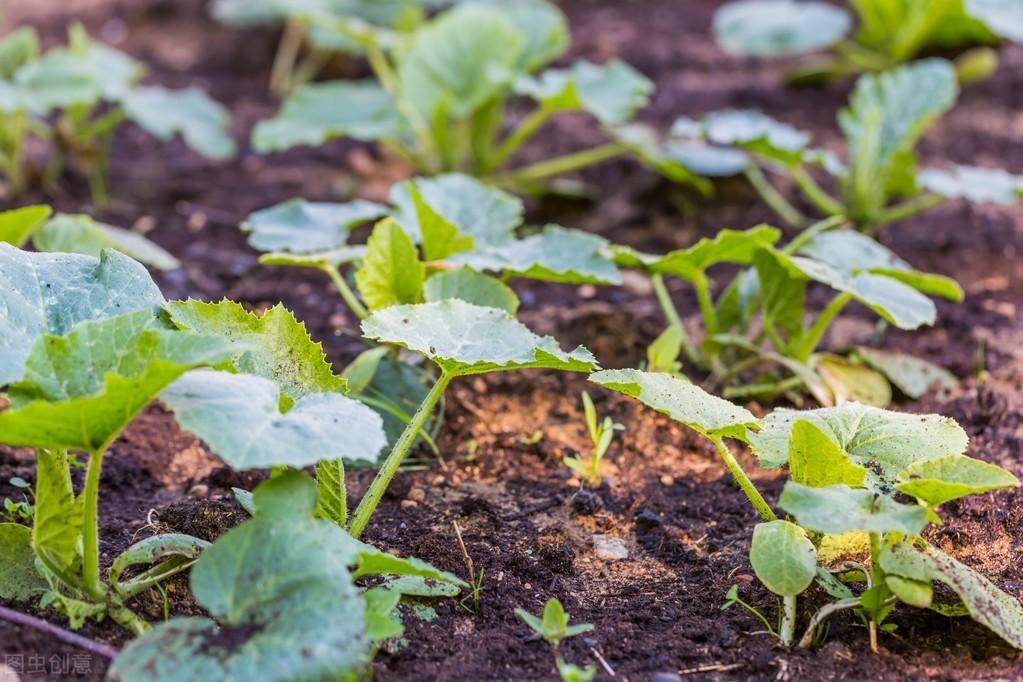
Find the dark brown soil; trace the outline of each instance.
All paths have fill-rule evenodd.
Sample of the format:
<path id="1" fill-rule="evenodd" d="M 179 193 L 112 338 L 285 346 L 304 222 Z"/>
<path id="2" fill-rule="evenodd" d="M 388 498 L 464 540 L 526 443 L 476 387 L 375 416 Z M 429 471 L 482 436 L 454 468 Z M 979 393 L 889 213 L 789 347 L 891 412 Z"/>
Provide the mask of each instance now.
<path id="1" fill-rule="evenodd" d="M 605 662 L 600 679 L 670 680 L 672 674 L 695 679 L 1022 679 L 1023 657 L 971 622 L 904 608 L 877 656 L 868 651 L 866 630 L 850 619 L 834 618 L 827 643 L 812 652 L 785 651 L 743 610 L 720 611 L 726 589 L 738 583 L 745 599 L 772 615 L 777 605 L 753 577 L 746 554 L 755 515 L 706 442 L 633 402 L 591 389 L 600 409 L 628 427 L 609 452 L 608 481 L 597 492 L 580 492 L 560 459 L 587 446 L 577 396 L 586 385 L 581 377 L 526 372 L 456 382 L 449 394 L 447 420 L 439 442 L 448 464 L 400 474 L 367 534 L 368 541 L 464 575 L 466 569 L 451 524 L 457 520 L 475 566 L 485 573 L 478 613 L 451 602 L 437 603 L 435 621 L 406 620 L 408 644 L 379 655 L 376 679 L 552 679 L 551 652 L 513 614 L 518 605 L 536 613 L 549 596 L 560 598 L 575 621 L 594 623 L 594 633 L 566 643 L 565 656 L 578 664 Z M 258 308 L 281 300 L 296 312 L 339 365 L 352 356 L 356 326 L 322 278 L 260 267 L 236 227 L 248 212 L 295 195 L 327 200 L 354 192 L 379 199 L 400 169 L 357 144 L 341 143 L 264 158 L 245 150 L 235 162 L 209 165 L 177 143 L 161 146 L 129 127 L 116 140 L 111 185 L 116 203 L 99 217 L 141 230 L 179 256 L 186 267 L 159 278 L 169 297 L 235 298 Z M 1023 474 L 1023 328 L 1017 311 L 1023 303 L 1023 209 L 951 204 L 889 229 L 881 238 L 915 266 L 958 277 L 969 295 L 962 305 L 941 304 L 938 325 L 913 335 L 888 332 L 884 343 L 941 363 L 964 379 L 950 399 L 904 404 L 906 410 L 943 412 L 957 418 L 971 434 L 970 454 Z M 723 57 L 708 35 L 714 0 L 566 0 L 578 56 L 600 61 L 618 55 L 657 81 L 657 98 L 643 117 L 656 124 L 722 107 L 757 107 L 810 130 L 826 145 L 838 141 L 834 117 L 845 99 L 848 83 L 819 90 L 780 87 L 781 64 Z M 230 32 L 209 21 L 199 0 L 14 0 L 6 4 L 7 20 L 29 20 L 55 41 L 68 17 L 80 17 L 94 33 L 117 38 L 130 26 L 121 47 L 150 64 L 154 83 L 203 86 L 232 109 L 239 139 L 275 107 L 264 92 L 276 36 L 270 31 Z M 243 518 L 230 497 L 230 486 L 255 483 L 222 467 L 155 405 L 113 446 L 103 478 L 103 553 L 108 559 L 140 536 L 169 529 L 212 539 Z M 722 227 L 742 228 L 773 217 L 741 183 L 725 183 L 715 198 L 702 204 L 627 161 L 595 169 L 585 177 L 602 190 L 596 203 L 547 202 L 529 207 L 535 222 L 554 220 L 653 251 L 683 246 Z M 586 343 L 607 367 L 634 366 L 663 323 L 643 281 L 614 290 L 531 284 L 520 286 L 526 323 L 569 344 Z M 997 77 L 970 90 L 921 145 L 924 160 L 998 165 L 1023 173 L 1023 47 L 1006 47 Z M 934 541 L 1018 597 L 1023 596 L 1023 492 L 1002 492 L 947 506 Z M 0 655 L 59 657 L 81 653 L 39 633 L 0 622 Z M 585 119 L 565 118 L 526 156 L 592 144 L 600 132 Z M 0 496 L 16 496 L 10 476 L 33 477 L 32 453 L 0 448 Z M 593 551 L 593 533 L 622 537 L 631 552 L 626 561 L 602 562 Z M 82 179 L 68 176 L 53 203 L 70 212 L 88 208 Z M 874 332 L 868 316 L 852 315 L 831 341 L 840 346 Z M 89 624 L 84 635 L 120 646 L 126 637 L 110 624 Z M 181 579 L 169 587 L 175 613 L 196 611 Z M 770 498 L 778 495 L 781 481 L 743 457 Z M 138 605 L 147 618 L 161 618 L 162 599 L 146 594 Z M 679 284 L 675 296 L 684 313 L 696 310 L 691 295 Z M 355 496 L 369 483 L 367 471 L 350 476 Z M 91 660 L 92 678 L 102 674 L 103 661 Z"/>

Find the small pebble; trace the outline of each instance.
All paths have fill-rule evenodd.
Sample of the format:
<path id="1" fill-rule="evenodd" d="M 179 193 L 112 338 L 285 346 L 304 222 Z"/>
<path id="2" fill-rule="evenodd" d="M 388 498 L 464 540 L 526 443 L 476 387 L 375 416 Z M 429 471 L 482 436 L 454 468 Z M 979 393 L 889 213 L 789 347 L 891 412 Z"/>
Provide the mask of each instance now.
<path id="1" fill-rule="evenodd" d="M 618 537 L 609 536 L 601 534 L 594 534 L 592 538 L 596 554 L 599 559 L 606 561 L 616 561 L 628 559 L 629 555 L 629 551 L 624 540 Z"/>
<path id="2" fill-rule="evenodd" d="M 400 502 L 400 507 L 404 509 L 415 508 L 419 506 L 419 503 L 413 500 L 409 499 L 405 499 Z"/>
<path id="3" fill-rule="evenodd" d="M 426 494 L 424 489 L 416 487 L 413 487 L 409 492 L 406 499 L 419 503 L 423 502 L 426 498 Z"/>
<path id="4" fill-rule="evenodd" d="M 673 476 L 665 474 L 660 477 L 660 481 L 662 485 L 666 486 L 670 486 L 674 484 L 675 480 Z"/>
<path id="5" fill-rule="evenodd" d="M 209 489 L 207 485 L 203 484 L 197 484 L 190 489 L 188 494 L 192 496 L 201 497 L 207 495 Z"/>

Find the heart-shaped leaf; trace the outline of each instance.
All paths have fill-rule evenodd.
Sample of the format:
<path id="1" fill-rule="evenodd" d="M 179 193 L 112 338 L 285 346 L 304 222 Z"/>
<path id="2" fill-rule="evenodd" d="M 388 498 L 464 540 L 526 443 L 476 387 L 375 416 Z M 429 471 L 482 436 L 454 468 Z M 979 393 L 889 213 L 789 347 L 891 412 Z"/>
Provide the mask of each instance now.
<path id="1" fill-rule="evenodd" d="M 590 380 L 609 389 L 637 398 L 646 405 L 703 434 L 714 437 L 724 436 L 747 440 L 748 429 L 757 427 L 759 422 L 754 415 L 744 408 L 712 395 L 690 382 L 667 374 L 653 373 L 630 369 L 620 370 L 605 370 L 591 375 Z"/>
<path id="2" fill-rule="evenodd" d="M 431 302 L 454 298 L 480 306 L 498 308 L 514 316 L 519 306 L 519 299 L 513 290 L 501 281 L 467 268 L 461 268 L 457 270 L 440 272 L 429 277 L 424 284 L 424 294 L 426 302 Z"/>
<path id="3" fill-rule="evenodd" d="M 161 394 L 161 399 L 175 414 L 180 425 L 203 439 L 215 454 L 237 470 L 283 466 L 302 467 L 333 459 L 374 462 L 386 443 L 380 415 L 361 403 L 337 393 L 311 393 L 299 398 L 287 412 L 282 413 L 280 407 L 280 390 L 277 384 L 261 377 L 208 370 L 197 370 L 186 374 Z"/>
<path id="4" fill-rule="evenodd" d="M 743 231 L 723 229 L 713 238 L 703 238 L 691 247 L 670 252 L 660 257 L 647 256 L 623 247 L 616 247 L 614 251 L 616 262 L 621 266 L 642 269 L 651 273 L 678 277 L 693 282 L 701 279 L 708 268 L 721 263 L 744 265 L 752 263 L 754 255 L 763 247 L 773 245 L 782 236 L 779 229 L 762 225 Z"/>
<path id="5" fill-rule="evenodd" d="M 423 285 L 425 277 L 425 268 L 420 260 L 416 247 L 411 238 L 394 219 L 385 219 L 376 225 L 367 243 L 367 248 L 360 268 L 355 274 L 355 281 L 363 298 L 370 310 L 374 311 L 400 304 L 417 303 L 423 300 Z"/>
<path id="6" fill-rule="evenodd" d="M 25 360 L 35 340 L 45 334 L 64 335 L 82 321 L 109 317 L 137 310 L 152 309 L 164 302 L 163 296 L 144 267 L 127 257 L 111 250 L 103 251 L 99 259 L 80 255 L 27 253 L 5 244 L 0 244 L 0 386 L 21 378 Z"/>
<path id="7" fill-rule="evenodd" d="M 398 345 L 425 355 L 446 372 L 456 376 L 526 368 L 548 368 L 566 371 L 586 372 L 596 370 L 596 362 L 591 353 L 582 346 L 570 352 L 563 351 L 552 337 L 539 337 L 504 311 L 475 305 L 455 299 L 415 305 L 394 306 L 377 312 L 362 322 L 363 335 L 378 341 Z"/>
<path id="8" fill-rule="evenodd" d="M 758 578 L 770 591 L 781 596 L 795 596 L 804 591 L 813 581 L 816 574 L 817 558 L 816 549 L 802 528 L 788 521 L 777 520 L 758 524 L 754 529 L 750 550 L 750 562 Z"/>
<path id="9" fill-rule="evenodd" d="M 855 488 L 862 487 L 866 476 L 866 469 L 852 461 L 851 457 L 834 440 L 811 421 L 799 420 L 792 425 L 789 447 L 789 464 L 792 481 L 812 487 L 823 487 L 835 484 L 844 484 Z"/>
<path id="10" fill-rule="evenodd" d="M 304 254 L 332 249 L 346 244 L 351 229 L 361 224 L 385 216 L 387 208 L 374 202 L 359 200 L 345 203 L 311 202 L 301 199 L 292 199 L 253 213 L 247 217 L 240 229 L 249 234 L 249 244 L 260 251 L 274 251 Z"/>
<path id="11" fill-rule="evenodd" d="M 857 531 L 877 533 L 899 532 L 917 536 L 929 522 L 927 509 L 918 505 L 908 505 L 899 503 L 886 496 L 864 489 L 853 489 L 846 485 L 833 485 L 816 489 L 789 480 L 785 486 L 779 501 L 780 506 L 794 517 L 800 526 L 813 531 L 835 534 Z"/>
<path id="12" fill-rule="evenodd" d="M 847 11 L 822 2 L 786 0 L 740 0 L 722 6 L 714 15 L 713 30 L 718 43 L 729 53 L 740 56 L 780 56 L 800 54 L 828 47 L 842 39 L 851 28 L 852 18 Z"/>
<path id="13" fill-rule="evenodd" d="M 40 226 L 33 236 L 33 244 L 39 251 L 74 253 L 99 257 L 104 249 L 114 249 L 138 261 L 160 270 L 173 270 L 180 267 L 180 262 L 166 250 L 139 234 L 99 222 L 86 215 L 59 214 Z"/>
<path id="14" fill-rule="evenodd" d="M 957 498 L 1003 488 L 1015 487 L 1019 486 L 1019 481 L 1015 476 L 998 466 L 962 455 L 950 455 L 948 456 L 912 464 L 899 474 L 899 482 L 895 487 L 901 492 L 914 497 L 931 506 L 937 506 Z"/>

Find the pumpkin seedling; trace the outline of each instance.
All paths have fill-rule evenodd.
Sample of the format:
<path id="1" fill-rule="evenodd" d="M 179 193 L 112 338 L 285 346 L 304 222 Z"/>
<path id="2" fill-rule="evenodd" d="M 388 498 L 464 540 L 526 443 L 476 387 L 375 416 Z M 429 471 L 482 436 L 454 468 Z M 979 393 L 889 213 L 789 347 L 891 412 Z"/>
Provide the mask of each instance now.
<path id="1" fill-rule="evenodd" d="M 554 654 L 557 669 L 561 678 L 564 682 L 580 681 L 587 682 L 596 676 L 596 666 L 590 665 L 583 669 L 564 661 L 559 651 L 560 644 L 566 639 L 590 632 L 594 629 L 592 624 L 583 624 L 569 625 L 569 617 L 559 600 L 552 598 L 546 602 L 541 619 L 520 608 L 516 608 L 515 613 L 532 630 L 549 644 Z"/>
<path id="2" fill-rule="evenodd" d="M 584 416 L 588 434 L 593 445 L 593 449 L 589 458 L 585 460 L 578 457 L 565 457 L 564 462 L 571 469 L 584 481 L 594 487 L 599 486 L 601 481 L 600 465 L 603 457 L 611 445 L 616 431 L 624 431 L 624 426 L 607 417 L 600 421 L 595 407 L 591 398 L 587 392 L 583 391 L 581 395 L 584 409 Z"/>

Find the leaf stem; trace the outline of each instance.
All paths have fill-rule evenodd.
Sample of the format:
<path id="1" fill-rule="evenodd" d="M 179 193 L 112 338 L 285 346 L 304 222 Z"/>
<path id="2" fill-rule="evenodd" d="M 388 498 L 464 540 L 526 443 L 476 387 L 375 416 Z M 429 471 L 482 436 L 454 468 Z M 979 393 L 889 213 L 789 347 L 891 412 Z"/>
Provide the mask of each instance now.
<path id="1" fill-rule="evenodd" d="M 720 436 L 713 436 L 709 438 L 715 446 L 730 472 L 753 506 L 764 521 L 772 521 L 777 520 L 777 516 L 757 489 Z"/>
<path id="2" fill-rule="evenodd" d="M 688 333 L 670 295 L 662 274 L 655 274 L 650 277 L 659 304 L 665 317 L 669 324 L 679 329 L 682 347 L 685 354 L 695 365 L 702 365 L 702 359 L 699 352 Z"/>
<path id="3" fill-rule="evenodd" d="M 301 21 L 289 21 L 286 26 L 277 50 L 271 70 L 270 81 L 270 91 L 277 96 L 285 96 L 292 88 L 292 72 L 305 39 L 306 27 Z"/>
<path id="4" fill-rule="evenodd" d="M 875 226 L 871 226 L 870 232 L 878 226 L 899 221 L 946 202 L 946 198 L 940 195 L 932 193 L 926 193 L 885 209 L 878 215 Z"/>
<path id="5" fill-rule="evenodd" d="M 743 171 L 745 176 L 752 186 L 770 208 L 789 225 L 794 228 L 801 229 L 809 223 L 808 218 L 792 205 L 774 186 L 756 163 L 750 162 Z"/>
<path id="6" fill-rule="evenodd" d="M 818 222 L 803 230 L 794 237 L 786 246 L 781 249 L 781 252 L 787 255 L 794 255 L 804 246 L 821 233 L 829 231 L 840 226 L 848 220 L 844 215 L 833 215 Z"/>
<path id="7" fill-rule="evenodd" d="M 734 398 L 744 398 L 771 393 L 777 394 L 792 389 L 802 386 L 806 382 L 801 378 L 797 376 L 775 382 L 755 384 L 750 384 L 742 386 L 726 387 L 723 392 L 724 397 L 731 399 Z"/>
<path id="8" fill-rule="evenodd" d="M 499 168 L 526 142 L 534 136 L 547 122 L 555 112 L 551 109 L 546 107 L 539 107 L 526 116 L 515 130 L 505 138 L 489 162 L 488 170 Z"/>
<path id="9" fill-rule="evenodd" d="M 813 643 L 816 630 L 821 623 L 833 613 L 838 611 L 857 607 L 860 603 L 860 598 L 854 598 L 844 599 L 825 605 L 815 613 L 811 619 L 805 632 L 798 645 L 800 648 L 809 648 Z"/>
<path id="10" fill-rule="evenodd" d="M 843 205 L 824 190 L 812 177 L 801 164 L 796 164 L 788 169 L 793 180 L 808 199 L 821 211 L 826 215 L 831 216 L 842 215 L 845 210 Z"/>
<path id="11" fill-rule="evenodd" d="M 92 598 L 101 601 L 105 598 L 106 591 L 100 580 L 99 555 L 98 501 L 101 472 L 105 448 L 101 448 L 90 453 L 83 493 L 83 576 L 86 590 Z"/>
<path id="12" fill-rule="evenodd" d="M 348 285 L 341 274 L 339 268 L 329 263 L 325 263 L 319 268 L 329 276 L 336 289 L 353 313 L 361 320 L 365 319 L 369 314 L 366 308 L 359 300 L 355 293 Z"/>
<path id="13" fill-rule="evenodd" d="M 348 529 L 349 533 L 355 538 L 359 537 L 368 524 L 383 495 L 436 404 L 443 395 L 449 383 L 455 377 L 443 370 L 436 382 L 417 410 L 412 419 L 404 430 L 367 490 L 353 516 Z"/>
<path id="14" fill-rule="evenodd" d="M 833 299 L 818 316 L 800 345 L 798 360 L 805 363 L 812 353 L 816 350 L 828 328 L 835 318 L 852 299 L 852 294 L 848 292 L 841 292 Z"/>
<path id="15" fill-rule="evenodd" d="M 492 176 L 491 180 L 497 184 L 505 186 L 527 185 L 550 177 L 575 171 L 622 155 L 628 152 L 628 146 L 615 142 L 543 161 L 510 171 Z"/>
<path id="16" fill-rule="evenodd" d="M 790 646 L 794 638 L 795 626 L 797 618 L 797 595 L 788 595 L 783 597 L 783 606 L 781 624 L 779 630 L 779 636 L 784 646 Z"/>
<path id="17" fill-rule="evenodd" d="M 695 288 L 701 313 L 703 317 L 705 330 L 706 335 L 711 336 L 717 333 L 718 329 L 716 310 L 711 295 L 709 282 L 702 272 L 697 277 L 693 279 L 693 284 Z"/>

